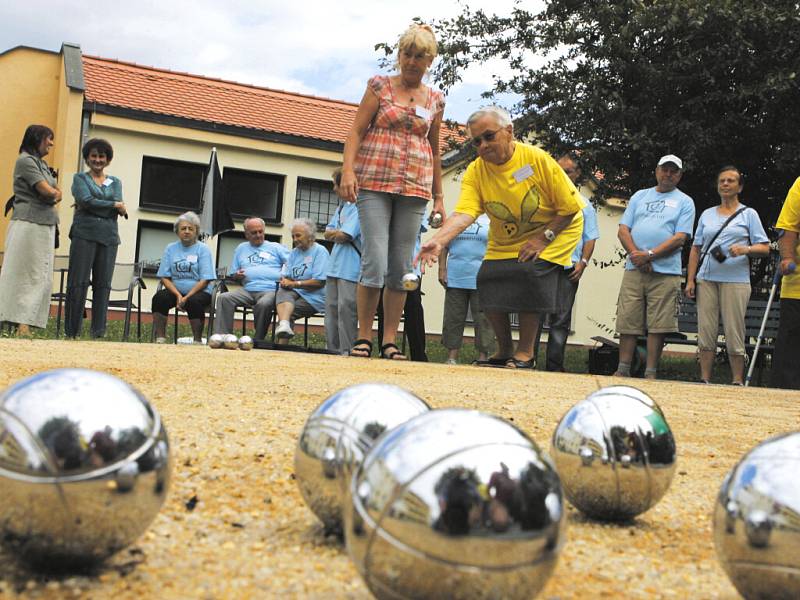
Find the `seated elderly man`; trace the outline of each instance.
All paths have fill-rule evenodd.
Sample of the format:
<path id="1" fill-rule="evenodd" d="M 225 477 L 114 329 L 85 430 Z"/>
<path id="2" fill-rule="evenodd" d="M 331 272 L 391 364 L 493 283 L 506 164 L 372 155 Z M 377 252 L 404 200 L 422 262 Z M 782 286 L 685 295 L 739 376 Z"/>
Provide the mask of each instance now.
<path id="1" fill-rule="evenodd" d="M 489 365 L 517 369 L 534 368 L 533 345 L 541 314 L 562 312 L 570 299 L 569 283 L 564 273 L 583 230 L 583 203 L 575 187 L 555 160 L 542 150 L 514 139 L 512 122 L 507 112 L 497 107 L 489 107 L 473 113 L 467 121 L 468 132 L 479 157 L 467 167 L 463 178 L 460 196 L 454 212 L 435 236 L 422 247 L 417 259 L 428 267 L 437 261 L 443 248 L 484 213 L 488 214 L 490 222 L 487 250 L 477 276 L 479 302 L 497 336 L 498 351 L 486 361 Z M 519 313 L 519 338 L 516 351 L 513 347 L 510 319 L 510 313 Z"/>
<path id="2" fill-rule="evenodd" d="M 324 313 L 326 299 L 325 286 L 328 269 L 329 254 L 326 248 L 315 241 L 315 225 L 310 219 L 299 218 L 293 222 L 291 232 L 294 247 L 289 256 L 284 275 L 280 280 L 277 295 L 277 311 L 279 322 L 275 332 L 279 344 L 287 344 L 289 339 L 294 336 L 292 326 L 293 320 L 318 313 Z"/>
<path id="3" fill-rule="evenodd" d="M 286 264 L 289 256 L 289 250 L 280 244 L 273 242 L 265 241 L 265 223 L 261 218 L 253 217 L 244 220 L 244 235 L 248 241 L 241 244 L 235 250 L 231 264 L 229 277 L 242 283 L 243 288 L 221 294 L 218 299 L 214 333 L 232 333 L 234 314 L 237 306 L 245 306 L 253 309 L 255 321 L 255 339 L 264 339 L 275 304 L 275 298 L 283 268 Z"/>

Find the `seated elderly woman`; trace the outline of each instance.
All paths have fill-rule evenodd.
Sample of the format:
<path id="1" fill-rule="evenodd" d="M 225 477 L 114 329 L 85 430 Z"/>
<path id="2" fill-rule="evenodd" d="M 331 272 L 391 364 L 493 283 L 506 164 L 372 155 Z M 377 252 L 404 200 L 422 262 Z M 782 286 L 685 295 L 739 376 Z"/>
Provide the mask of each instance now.
<path id="1" fill-rule="evenodd" d="M 294 336 L 292 324 L 296 319 L 324 312 L 326 299 L 325 286 L 328 269 L 329 254 L 326 248 L 315 241 L 315 225 L 310 219 L 299 218 L 293 222 L 291 232 L 294 247 L 287 261 L 285 274 L 280 280 L 276 298 L 276 308 L 279 322 L 275 332 L 279 344 L 288 344 L 289 339 Z"/>
<path id="2" fill-rule="evenodd" d="M 193 212 L 186 212 L 178 217 L 173 227 L 180 240 L 166 246 L 157 275 L 164 287 L 156 293 L 152 300 L 152 310 L 156 340 L 157 343 L 164 343 L 167 318 L 169 311 L 175 306 L 187 312 L 195 343 L 202 343 L 202 335 L 205 313 L 211 301 L 211 282 L 216 276 L 213 259 L 210 251 L 204 243 L 198 241 L 200 222 L 199 217 Z"/>
<path id="3" fill-rule="evenodd" d="M 515 369 L 534 367 L 533 346 L 541 313 L 561 312 L 569 300 L 569 284 L 564 266 L 570 265 L 570 258 L 581 236 L 583 225 L 582 209 L 584 204 L 575 187 L 555 160 L 539 148 L 514 140 L 513 125 L 507 112 L 497 107 L 490 107 L 474 112 L 467 121 L 468 132 L 479 157 L 468 166 L 463 178 L 460 197 L 454 212 L 437 234 L 421 248 L 417 260 L 428 266 L 436 262 L 443 248 L 484 213 L 489 214 L 490 224 L 487 251 L 477 276 L 479 303 L 493 328 L 498 342 L 497 352 L 486 361 L 491 365 Z M 510 313 L 519 313 L 519 341 L 514 352 L 510 320 Z"/>

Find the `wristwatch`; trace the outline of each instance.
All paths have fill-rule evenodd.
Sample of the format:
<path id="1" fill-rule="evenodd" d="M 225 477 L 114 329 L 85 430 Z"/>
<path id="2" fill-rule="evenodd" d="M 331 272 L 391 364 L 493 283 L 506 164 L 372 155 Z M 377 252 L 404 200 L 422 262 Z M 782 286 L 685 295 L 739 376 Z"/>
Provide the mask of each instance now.
<path id="1" fill-rule="evenodd" d="M 579 261 L 585 265 L 588 265 L 588 261 L 587 259 L 582 257 Z"/>
<path id="2" fill-rule="evenodd" d="M 546 228 L 543 233 L 544 236 L 548 242 L 552 242 L 554 241 L 556 237 L 556 233 L 550 229 Z"/>
<path id="3" fill-rule="evenodd" d="M 648 250 L 647 252 L 648 256 L 651 261 L 655 259 L 655 254 L 652 250 Z"/>

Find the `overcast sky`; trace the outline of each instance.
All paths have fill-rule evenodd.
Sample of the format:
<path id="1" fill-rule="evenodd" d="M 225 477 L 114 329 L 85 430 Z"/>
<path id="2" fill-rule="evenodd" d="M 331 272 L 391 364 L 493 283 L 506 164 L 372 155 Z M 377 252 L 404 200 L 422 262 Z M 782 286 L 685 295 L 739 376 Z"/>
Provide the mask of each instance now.
<path id="1" fill-rule="evenodd" d="M 382 41 L 394 42 L 415 16 L 427 20 L 458 15 L 464 8 L 455 0 L 273 0 L 108 0 L 98 3 L 57 0 L 0 1 L 0 52 L 21 44 L 56 51 L 64 41 L 79 43 L 84 54 L 116 59 L 151 66 L 355 102 L 359 102 L 368 78 L 379 70 L 375 44 Z M 462 121 L 483 103 L 479 93 L 491 87 L 493 71 L 504 68 L 501 63 L 470 69 L 463 83 L 449 92 L 446 117 Z M 507 14 L 515 0 L 468 0 L 468 6 Z"/>

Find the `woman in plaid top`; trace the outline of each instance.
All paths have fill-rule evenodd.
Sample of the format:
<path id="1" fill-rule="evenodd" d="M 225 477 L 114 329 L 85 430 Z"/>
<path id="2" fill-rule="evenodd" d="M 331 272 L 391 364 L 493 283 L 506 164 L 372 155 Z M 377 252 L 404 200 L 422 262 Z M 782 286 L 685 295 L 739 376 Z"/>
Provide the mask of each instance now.
<path id="1" fill-rule="evenodd" d="M 362 256 L 357 298 L 359 333 L 351 352 L 351 356 L 370 357 L 372 350 L 372 326 L 382 287 L 384 312 L 384 342 L 380 354 L 383 358 L 405 360 L 395 343 L 406 294 L 402 282 L 403 275 L 410 272 L 415 241 L 428 200 L 434 198 L 433 212 L 444 216 L 439 136 L 444 106 L 444 96 L 423 83 L 423 78 L 437 53 L 437 44 L 432 29 L 426 25 L 413 24 L 399 39 L 397 63 L 399 74 L 392 76 L 375 76 L 370 80 L 345 143 L 341 185 L 342 198 L 350 202 L 356 202 L 362 231 Z"/>

